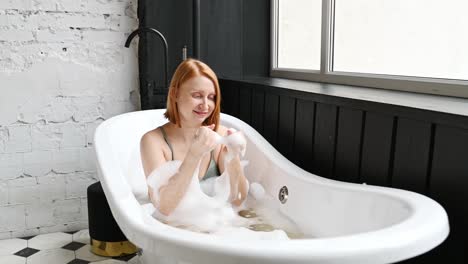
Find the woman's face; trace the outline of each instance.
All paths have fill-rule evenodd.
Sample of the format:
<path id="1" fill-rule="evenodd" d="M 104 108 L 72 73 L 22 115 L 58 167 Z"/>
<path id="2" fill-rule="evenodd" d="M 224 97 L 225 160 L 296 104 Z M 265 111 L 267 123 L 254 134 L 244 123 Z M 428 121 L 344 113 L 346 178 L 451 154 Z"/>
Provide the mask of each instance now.
<path id="1" fill-rule="evenodd" d="M 211 80 L 203 76 L 198 76 L 190 79 L 183 83 L 179 88 L 176 101 L 177 102 L 179 114 L 182 122 L 185 122 L 199 124 L 203 123 L 212 113 L 215 107 L 216 94 L 214 85 Z"/>

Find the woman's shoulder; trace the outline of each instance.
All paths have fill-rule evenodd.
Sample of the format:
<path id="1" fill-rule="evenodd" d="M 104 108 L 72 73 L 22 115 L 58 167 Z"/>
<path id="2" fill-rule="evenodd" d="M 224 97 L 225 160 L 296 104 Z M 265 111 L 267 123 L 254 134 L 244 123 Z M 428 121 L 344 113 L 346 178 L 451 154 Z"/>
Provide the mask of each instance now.
<path id="1" fill-rule="evenodd" d="M 160 126 L 149 131 L 144 134 L 141 139 L 140 142 L 142 146 L 150 146 L 155 144 L 159 144 L 160 142 L 164 141 L 164 138 L 162 132 L 161 126 Z"/>

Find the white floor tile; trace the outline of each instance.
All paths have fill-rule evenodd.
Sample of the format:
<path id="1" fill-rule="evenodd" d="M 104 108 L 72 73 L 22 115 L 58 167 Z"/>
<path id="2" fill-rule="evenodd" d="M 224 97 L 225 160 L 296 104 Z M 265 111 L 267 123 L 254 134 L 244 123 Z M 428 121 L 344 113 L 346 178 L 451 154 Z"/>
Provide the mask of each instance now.
<path id="1" fill-rule="evenodd" d="M 78 242 L 80 242 L 86 244 L 90 244 L 90 240 L 89 231 L 88 229 L 85 229 L 73 234 L 73 241 Z"/>
<path id="2" fill-rule="evenodd" d="M 66 245 L 71 242 L 72 242 L 72 236 L 73 235 L 65 233 L 60 232 L 56 233 L 46 234 L 39 235 L 29 240 L 28 241 L 28 247 L 37 249 L 42 250 L 58 248 L 60 248 L 65 245 Z"/>
<path id="3" fill-rule="evenodd" d="M 22 239 L 8 239 L 4 240 L 0 240 L 0 256 L 6 255 L 10 255 L 27 247 L 27 241 Z M 0 263 L 4 263 L 2 262 L 0 262 Z"/>
<path id="4" fill-rule="evenodd" d="M 38 252 L 27 258 L 27 263 L 30 264 L 62 264 L 67 263 L 74 259 L 75 259 L 75 255 L 73 251 L 59 248 L 60 249 L 56 249 L 42 250 Z"/>
<path id="5" fill-rule="evenodd" d="M 86 245 L 75 251 L 76 257 L 76 258 L 89 261 L 91 262 L 95 261 L 94 262 L 105 260 L 109 258 L 99 256 L 92 253 L 90 245 Z"/>
<path id="6" fill-rule="evenodd" d="M 141 264 L 140 260 L 138 255 L 135 256 L 126 263 L 130 264 Z"/>
<path id="7" fill-rule="evenodd" d="M 15 255 L 10 255 L 8 256 L 0 256 L 0 263 L 11 264 L 25 264 L 26 262 L 26 258 L 17 256 Z"/>

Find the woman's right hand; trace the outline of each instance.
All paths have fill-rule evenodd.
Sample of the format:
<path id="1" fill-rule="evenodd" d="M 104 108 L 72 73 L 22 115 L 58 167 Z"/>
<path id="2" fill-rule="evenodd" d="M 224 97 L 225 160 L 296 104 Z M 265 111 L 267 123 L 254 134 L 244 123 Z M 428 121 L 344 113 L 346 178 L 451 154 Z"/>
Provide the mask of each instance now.
<path id="1" fill-rule="evenodd" d="M 213 131 L 215 125 L 213 124 L 214 125 L 200 127 L 195 134 L 195 135 L 189 150 L 189 153 L 196 157 L 200 157 L 207 153 L 208 153 L 216 147 L 217 143 L 217 133 Z"/>

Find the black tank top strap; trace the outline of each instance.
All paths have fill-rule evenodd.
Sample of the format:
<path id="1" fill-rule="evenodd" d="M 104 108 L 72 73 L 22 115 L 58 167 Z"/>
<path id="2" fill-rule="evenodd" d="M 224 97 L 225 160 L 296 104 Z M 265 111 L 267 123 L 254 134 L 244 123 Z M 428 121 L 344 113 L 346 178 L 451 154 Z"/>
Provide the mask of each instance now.
<path id="1" fill-rule="evenodd" d="M 167 135 L 163 127 L 162 126 L 158 127 L 160 128 L 164 139 L 171 151 L 172 160 L 174 160 L 174 152 L 172 146 L 169 141 L 167 137 Z"/>

